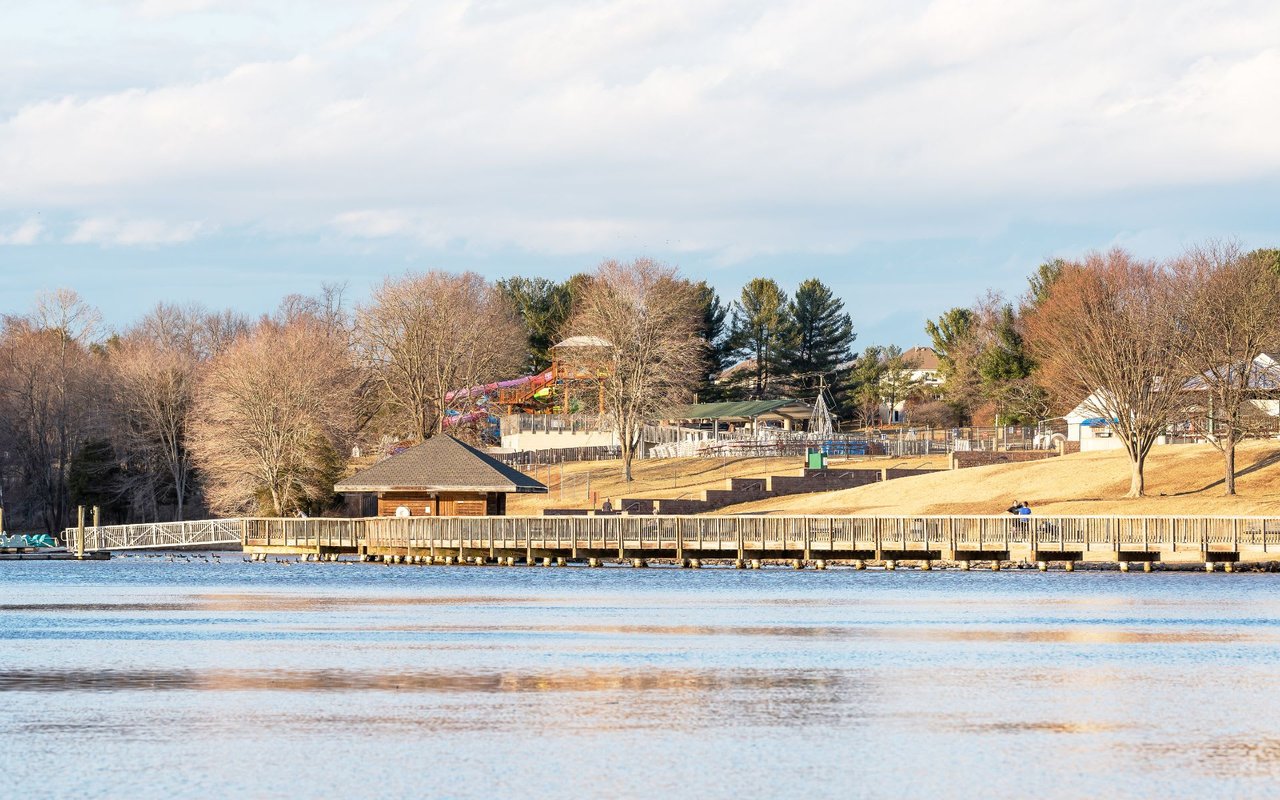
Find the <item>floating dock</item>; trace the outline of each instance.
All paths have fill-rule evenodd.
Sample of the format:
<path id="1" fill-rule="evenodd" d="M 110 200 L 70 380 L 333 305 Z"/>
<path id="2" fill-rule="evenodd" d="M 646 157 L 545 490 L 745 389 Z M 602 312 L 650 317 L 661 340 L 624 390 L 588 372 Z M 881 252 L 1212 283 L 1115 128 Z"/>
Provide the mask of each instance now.
<path id="1" fill-rule="evenodd" d="M 0 561 L 31 560 L 106 560 L 110 558 L 110 551 L 103 550 L 86 552 L 82 555 L 60 548 L 5 548 L 0 550 Z"/>

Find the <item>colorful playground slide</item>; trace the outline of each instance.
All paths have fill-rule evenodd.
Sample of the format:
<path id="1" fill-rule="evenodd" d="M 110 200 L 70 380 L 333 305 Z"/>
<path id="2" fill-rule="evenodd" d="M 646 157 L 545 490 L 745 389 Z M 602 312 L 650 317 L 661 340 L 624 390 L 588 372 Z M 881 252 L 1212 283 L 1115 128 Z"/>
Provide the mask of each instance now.
<path id="1" fill-rule="evenodd" d="M 504 381 L 478 385 L 452 391 L 446 394 L 445 400 L 447 404 L 462 399 L 476 398 L 477 404 L 482 407 L 478 410 L 466 413 L 451 412 L 444 420 L 444 426 L 448 427 L 486 421 L 490 418 L 490 412 L 485 408 L 490 397 L 498 391 L 527 388 L 529 398 L 540 398 L 550 394 L 552 385 L 555 381 L 555 369 L 547 369 L 541 373 Z"/>
<path id="2" fill-rule="evenodd" d="M 514 389 L 530 385 L 534 390 L 531 395 L 553 383 L 555 379 L 555 373 L 553 369 L 548 369 L 536 375 L 526 376 L 510 380 L 478 385 L 452 391 L 446 394 L 445 401 L 450 402 L 461 398 L 480 397 L 501 390 Z"/>

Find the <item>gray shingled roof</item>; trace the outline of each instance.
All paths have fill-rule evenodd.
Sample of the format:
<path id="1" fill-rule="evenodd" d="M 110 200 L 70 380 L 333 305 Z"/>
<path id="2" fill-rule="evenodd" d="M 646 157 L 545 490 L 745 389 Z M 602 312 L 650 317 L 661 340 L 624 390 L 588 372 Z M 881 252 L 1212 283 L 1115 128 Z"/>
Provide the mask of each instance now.
<path id="1" fill-rule="evenodd" d="M 441 434 L 382 461 L 335 484 L 335 492 L 438 491 L 454 491 L 546 493 L 546 486 L 483 452 L 448 435 Z"/>

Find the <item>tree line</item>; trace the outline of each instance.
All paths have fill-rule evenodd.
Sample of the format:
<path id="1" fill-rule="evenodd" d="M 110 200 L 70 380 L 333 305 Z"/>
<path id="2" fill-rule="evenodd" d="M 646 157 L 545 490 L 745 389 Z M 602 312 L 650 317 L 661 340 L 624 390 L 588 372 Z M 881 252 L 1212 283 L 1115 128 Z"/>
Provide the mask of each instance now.
<path id="1" fill-rule="evenodd" d="M 1224 493 L 1235 494 L 1235 447 L 1247 438 L 1274 434 L 1277 420 L 1266 405 L 1280 398 L 1280 372 L 1257 357 L 1280 350 L 1280 250 L 1263 249 L 1247 252 L 1231 241 L 1190 246 L 1176 257 L 1164 260 L 1141 259 L 1123 249 L 1089 253 L 1080 260 L 1056 260 L 1043 264 L 1030 276 L 1026 293 L 1014 302 L 990 293 L 970 306 L 950 309 L 926 325 L 946 380 L 940 397 L 954 421 L 969 421 L 980 412 L 997 424 L 1029 423 L 1058 417 L 1079 406 L 1111 428 L 1128 455 L 1132 466 L 1129 497 L 1145 494 L 1145 466 L 1152 447 L 1173 429 L 1208 442 L 1222 452 Z"/>
<path id="2" fill-rule="evenodd" d="M 332 487 L 356 446 L 374 451 L 429 437 L 475 406 L 476 397 L 452 390 L 538 371 L 551 363 L 551 346 L 570 334 L 607 340 L 611 347 L 570 354 L 578 367 L 602 377 L 607 416 L 621 437 L 628 474 L 642 425 L 679 402 L 814 395 L 820 384 L 829 387 L 846 416 L 870 425 L 884 408 L 910 399 L 916 420 L 961 425 L 989 413 L 997 424 L 1044 420 L 1087 399 L 1116 430 L 1134 465 L 1131 493 L 1142 494 L 1145 457 L 1172 420 L 1223 450 L 1225 490 L 1234 491 L 1234 446 L 1273 424 L 1256 402 L 1263 382 L 1252 359 L 1260 352 L 1280 350 L 1280 250 L 1242 252 L 1233 244 L 1210 244 L 1158 263 L 1118 250 L 1040 265 L 1017 301 L 989 294 L 967 307 L 952 308 L 926 324 L 946 383 L 922 392 L 901 348 L 873 346 L 854 354 L 855 330 L 842 300 L 817 279 L 803 281 L 790 296 L 775 280 L 757 277 L 728 304 L 709 286 L 649 260 L 612 262 L 563 282 L 520 277 L 491 282 L 474 273 L 416 272 L 384 280 L 364 304 L 350 305 L 341 287 L 326 286 L 316 296 L 290 295 L 273 313 L 254 319 L 232 312 L 161 303 L 125 330 L 106 331 L 99 313 L 69 289 L 42 294 L 30 312 L 0 321 L 0 499 L 10 528 L 62 530 L 76 504 L 101 506 L 110 521 L 182 519 L 209 513 L 315 514 L 334 506 Z"/>
<path id="3" fill-rule="evenodd" d="M 425 272 L 387 278 L 360 305 L 349 304 L 341 286 L 326 286 L 316 296 L 290 295 L 273 312 L 259 318 L 192 305 L 160 304 L 123 330 L 107 330 L 98 311 L 69 289 L 43 293 L 29 313 L 7 316 L 0 324 L 0 501 L 10 528 L 59 531 L 69 525 L 75 505 L 99 506 L 108 522 L 181 519 L 213 513 L 278 515 L 323 513 L 336 503 L 332 490 L 355 448 L 383 451 L 399 443 L 424 439 L 445 428 L 467 435 L 475 432 L 449 423 L 473 409 L 478 398 L 455 390 L 539 371 L 551 363 L 551 345 L 572 334 L 610 341 L 610 349 L 572 353 L 578 367 L 602 376 L 607 414 L 622 440 L 628 474 L 642 426 L 673 405 L 699 398 L 763 397 L 815 385 L 814 376 L 848 361 L 854 333 L 843 304 L 819 281 L 805 281 L 790 298 L 772 280 L 753 280 L 736 301 L 725 305 L 707 283 L 690 281 L 669 267 L 643 259 L 625 264 L 612 261 L 562 282 L 520 277 L 491 282 L 474 273 Z M 724 385 L 715 379 L 740 354 L 756 357 L 746 379 Z"/>

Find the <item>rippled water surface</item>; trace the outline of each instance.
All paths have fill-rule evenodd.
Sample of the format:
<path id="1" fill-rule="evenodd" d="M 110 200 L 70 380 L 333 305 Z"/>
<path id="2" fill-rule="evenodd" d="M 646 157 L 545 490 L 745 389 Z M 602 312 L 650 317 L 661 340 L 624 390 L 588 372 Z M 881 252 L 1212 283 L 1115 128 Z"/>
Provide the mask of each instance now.
<path id="1" fill-rule="evenodd" d="M 352 564 L 248 564 L 236 556 L 117 559 L 106 562 L 0 562 L 0 797 L 857 797 L 1195 797 L 1280 795 L 1280 575 L 961 572 L 398 567 Z"/>

